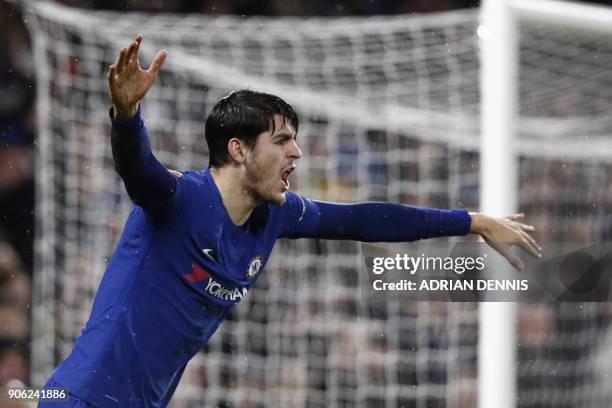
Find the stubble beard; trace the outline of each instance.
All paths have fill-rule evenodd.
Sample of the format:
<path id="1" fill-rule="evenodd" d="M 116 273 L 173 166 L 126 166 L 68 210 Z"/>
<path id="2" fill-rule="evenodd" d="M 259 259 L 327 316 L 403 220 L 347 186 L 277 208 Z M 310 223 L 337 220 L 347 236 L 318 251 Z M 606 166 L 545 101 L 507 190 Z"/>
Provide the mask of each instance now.
<path id="1" fill-rule="evenodd" d="M 274 180 L 274 175 L 270 174 L 263 163 L 260 163 L 255 154 L 251 160 L 249 160 L 245 163 L 246 171 L 246 187 L 249 194 L 257 204 L 268 203 L 282 205 L 286 200 L 285 195 L 286 194 L 274 191 L 275 186 L 272 180 L 276 181 L 280 184 L 280 177 L 278 180 Z"/>

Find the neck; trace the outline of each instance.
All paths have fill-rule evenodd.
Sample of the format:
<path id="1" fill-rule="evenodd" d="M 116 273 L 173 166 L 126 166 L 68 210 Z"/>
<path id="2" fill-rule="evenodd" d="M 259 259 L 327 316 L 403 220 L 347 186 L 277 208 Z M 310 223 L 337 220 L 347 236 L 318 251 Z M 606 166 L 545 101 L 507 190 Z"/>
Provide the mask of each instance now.
<path id="1" fill-rule="evenodd" d="M 235 225 L 243 225 L 248 219 L 257 204 L 253 198 L 243 186 L 243 175 L 238 167 L 228 165 L 223 167 L 210 169 L 211 175 L 220 193 L 223 204 L 230 218 Z"/>

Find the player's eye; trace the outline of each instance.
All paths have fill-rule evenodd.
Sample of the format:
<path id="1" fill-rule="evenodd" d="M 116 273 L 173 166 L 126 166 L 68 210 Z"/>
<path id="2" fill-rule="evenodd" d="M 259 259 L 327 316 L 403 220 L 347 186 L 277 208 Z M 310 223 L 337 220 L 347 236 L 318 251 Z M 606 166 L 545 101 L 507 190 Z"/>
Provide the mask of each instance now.
<path id="1" fill-rule="evenodd" d="M 279 138 L 275 143 L 275 144 L 282 145 L 286 144 L 288 140 L 291 140 L 288 138 Z"/>

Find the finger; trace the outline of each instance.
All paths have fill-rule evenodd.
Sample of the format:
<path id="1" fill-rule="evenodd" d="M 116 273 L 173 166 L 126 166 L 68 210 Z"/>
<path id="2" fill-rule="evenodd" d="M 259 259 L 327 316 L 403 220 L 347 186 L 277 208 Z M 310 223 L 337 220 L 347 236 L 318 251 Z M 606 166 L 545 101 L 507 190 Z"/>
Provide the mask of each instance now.
<path id="1" fill-rule="evenodd" d="M 524 235 L 522 236 L 521 237 L 521 241 L 518 242 L 518 245 L 530 255 L 535 258 L 540 258 L 541 256 L 539 252 L 535 246 L 530 242 L 528 241 Z"/>
<path id="2" fill-rule="evenodd" d="M 138 53 L 140 45 L 143 39 L 143 35 L 142 34 L 138 34 L 135 38 L 135 40 L 138 44 L 136 52 L 136 56 L 135 59 L 137 63 L 137 65 L 140 69 L 140 65 L 138 57 Z"/>
<path id="3" fill-rule="evenodd" d="M 121 73 L 124 65 L 125 59 L 127 53 L 127 49 L 126 48 L 122 48 L 120 52 L 119 56 L 116 63 L 115 64 L 117 73 Z"/>
<path id="4" fill-rule="evenodd" d="M 522 230 L 528 232 L 533 232 L 536 230 L 534 226 L 521 223 L 516 223 L 517 226 Z"/>
<path id="5" fill-rule="evenodd" d="M 121 71 L 117 69 L 119 65 L 119 63 L 121 59 L 121 52 L 119 52 L 115 61 L 112 65 L 115 67 L 117 73 Z"/>
<path id="6" fill-rule="evenodd" d="M 139 46 L 139 42 L 135 41 L 133 41 L 130 45 L 128 49 L 128 51 L 126 55 L 126 63 L 130 63 L 133 59 L 135 54 L 137 55 L 137 50 Z"/>
<path id="7" fill-rule="evenodd" d="M 509 220 L 514 221 L 520 220 L 525 218 L 525 216 L 523 213 L 520 213 L 516 214 L 510 215 L 506 217 L 505 218 Z"/>
<path id="8" fill-rule="evenodd" d="M 542 248 L 532 236 L 527 233 L 524 232 L 524 236 L 537 250 L 541 256 Z"/>
<path id="9" fill-rule="evenodd" d="M 496 243 L 490 242 L 489 244 L 505 258 L 513 267 L 519 271 L 521 271 L 524 269 L 524 265 L 522 261 L 511 251 L 509 245 L 504 243 Z"/>
<path id="10" fill-rule="evenodd" d="M 527 234 L 523 232 L 522 237 L 524 241 L 529 247 L 531 250 L 527 252 L 532 256 L 538 259 L 541 258 L 541 250 L 539 246 L 537 244 L 534 239 Z"/>
<path id="11" fill-rule="evenodd" d="M 115 65 L 114 64 L 110 66 L 108 74 L 108 78 L 109 84 L 113 85 L 115 80 L 116 70 Z"/>
<path id="12" fill-rule="evenodd" d="M 148 71 L 156 76 L 159 70 L 163 64 L 165 60 L 167 55 L 167 51 L 165 50 L 160 50 L 156 55 Z"/>

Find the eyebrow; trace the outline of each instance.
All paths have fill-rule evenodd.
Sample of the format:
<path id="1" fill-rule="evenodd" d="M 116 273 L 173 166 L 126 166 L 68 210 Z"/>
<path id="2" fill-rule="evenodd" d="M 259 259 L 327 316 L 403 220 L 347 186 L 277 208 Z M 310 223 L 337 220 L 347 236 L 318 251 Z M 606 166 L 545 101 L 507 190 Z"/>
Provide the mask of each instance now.
<path id="1" fill-rule="evenodd" d="M 294 136 L 293 134 L 286 132 L 281 132 L 283 133 L 278 133 L 273 136 L 273 138 L 274 140 L 279 139 L 283 139 L 283 140 L 296 138 L 298 136 L 296 135 Z"/>

